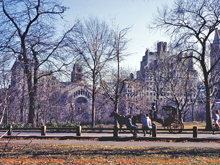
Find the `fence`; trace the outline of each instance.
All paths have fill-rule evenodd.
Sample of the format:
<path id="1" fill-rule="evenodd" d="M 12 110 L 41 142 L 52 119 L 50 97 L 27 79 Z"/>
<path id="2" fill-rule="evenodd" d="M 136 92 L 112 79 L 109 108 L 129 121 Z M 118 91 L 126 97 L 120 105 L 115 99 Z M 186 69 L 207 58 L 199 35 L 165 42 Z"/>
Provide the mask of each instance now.
<path id="1" fill-rule="evenodd" d="M 45 136 L 47 133 L 47 131 L 58 132 L 68 131 L 72 133 L 76 133 L 76 136 L 82 136 L 82 133 L 112 133 L 114 137 L 117 137 L 119 133 L 121 134 L 125 133 L 129 133 L 130 131 L 131 130 L 127 129 L 122 128 L 120 131 L 117 127 L 111 128 L 82 128 L 80 125 L 75 128 L 71 127 L 59 128 L 55 128 L 43 126 L 40 128 L 12 128 L 12 126 L 10 126 L 7 128 L 0 128 L 0 131 L 7 131 L 7 135 L 10 136 L 14 135 L 13 134 L 13 131 L 39 131 L 41 132 L 41 136 Z M 220 131 L 220 130 L 212 129 L 199 129 L 196 126 L 192 128 L 194 129 L 182 129 L 181 135 L 182 134 L 192 134 L 194 139 L 198 137 L 198 132 L 215 133 L 213 132 Z M 157 134 L 165 134 L 169 133 L 169 129 L 157 129 L 157 125 L 152 128 L 152 137 L 157 137 Z M 139 131 L 143 131 L 143 129 L 136 129 Z"/>

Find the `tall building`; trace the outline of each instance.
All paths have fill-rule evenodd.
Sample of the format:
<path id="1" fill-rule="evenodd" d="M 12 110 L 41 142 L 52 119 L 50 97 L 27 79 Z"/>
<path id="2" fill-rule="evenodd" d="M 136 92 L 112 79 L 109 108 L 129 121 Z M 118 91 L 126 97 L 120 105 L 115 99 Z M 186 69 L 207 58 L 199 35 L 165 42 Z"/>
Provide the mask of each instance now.
<path id="1" fill-rule="evenodd" d="M 23 60 L 21 56 L 18 56 L 18 57 L 13 65 L 11 69 L 11 87 L 15 87 L 16 86 L 18 88 L 22 88 L 20 87 L 24 85 L 25 84 L 26 84 L 27 77 L 26 76 L 24 72 L 24 65 Z M 34 68 L 34 64 L 35 65 L 33 61 L 29 60 L 28 63 L 29 61 L 29 68 Z M 33 74 L 33 70 L 35 69 L 32 69 L 32 76 Z M 32 80 L 33 82 L 33 79 Z"/>
<path id="2" fill-rule="evenodd" d="M 213 83 L 220 82 L 220 59 L 219 61 L 220 55 L 220 29 L 219 31 L 216 27 L 215 32 L 215 34 L 213 42 L 211 45 L 210 59 L 210 63 L 211 67 L 214 65 L 215 65 L 211 73 L 212 81 Z M 220 87 L 220 83 L 216 86 L 217 88 L 218 90 Z M 220 94 L 219 95 L 220 97 Z"/>
<path id="3" fill-rule="evenodd" d="M 158 42 L 157 45 L 157 51 L 155 52 L 150 52 L 149 49 L 146 49 L 145 54 L 143 57 L 141 63 L 140 61 L 141 65 L 140 70 L 142 70 L 146 68 L 147 66 L 148 68 L 150 64 L 151 66 L 153 61 L 154 62 L 158 60 L 158 59 L 162 59 L 161 60 L 165 58 L 169 53 L 167 50 L 167 43 L 165 42 Z"/>
<path id="4" fill-rule="evenodd" d="M 137 73 L 137 79 L 142 81 L 141 83 L 143 87 L 143 92 L 145 99 L 148 103 L 147 102 L 149 110 L 152 102 L 157 103 L 161 108 L 161 105 L 171 105 L 176 106 L 175 99 L 177 99 L 181 107 L 186 101 L 189 105 L 196 99 L 197 85 L 197 72 L 194 68 L 193 63 L 193 58 L 187 58 L 188 54 L 174 55 L 170 55 L 169 51 L 168 51 L 166 42 L 157 42 L 157 51 L 151 53 L 147 48 L 145 54 L 142 59 L 140 69 Z"/>

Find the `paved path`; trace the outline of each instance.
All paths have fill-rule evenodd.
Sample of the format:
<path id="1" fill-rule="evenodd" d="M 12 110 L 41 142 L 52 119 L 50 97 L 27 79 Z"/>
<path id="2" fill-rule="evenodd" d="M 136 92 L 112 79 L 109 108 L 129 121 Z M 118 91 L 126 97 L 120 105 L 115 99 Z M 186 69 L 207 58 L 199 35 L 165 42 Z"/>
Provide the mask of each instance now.
<path id="1" fill-rule="evenodd" d="M 158 146 L 163 147 L 167 146 L 176 147 L 216 147 L 220 148 L 220 143 L 216 142 L 210 142 L 212 143 L 204 142 L 206 143 L 198 142 L 166 142 L 136 141 L 94 141 L 76 140 L 73 139 L 69 140 L 12 140 L 9 142 L 14 142 L 31 143 L 29 142 L 36 143 L 49 143 L 76 144 L 80 144 L 101 145 L 117 145 L 138 146 Z M 159 138 L 177 138 L 175 139 L 182 138 L 192 138 L 192 134 L 157 134 L 158 139 Z M 111 133 L 82 133 L 82 137 L 111 137 L 114 135 Z M 47 133 L 46 138 L 47 136 L 54 137 L 64 137 L 66 136 L 71 137 L 76 137 L 76 133 Z M 13 136 L 40 136 L 40 132 L 13 132 Z M 219 139 L 220 141 L 220 135 L 219 133 L 214 135 L 212 134 L 198 134 L 198 140 L 199 138 L 208 139 Z M 118 135 L 120 138 L 127 137 L 132 137 L 132 133 L 123 133 Z M 144 138 L 143 134 L 141 133 L 140 132 L 139 137 Z M 0 137 L 2 136 L 4 135 L 4 132 L 0 132 Z M 4 143 L 8 141 L 1 141 L 1 137 L 0 142 Z M 149 135 L 147 135 L 146 138 L 149 138 Z"/>
<path id="2" fill-rule="evenodd" d="M 191 138 L 194 136 L 191 134 L 172 134 L 169 133 L 165 134 L 157 134 L 157 137 L 160 138 Z M 113 135 L 113 133 L 82 133 L 81 137 L 112 137 Z M 39 136 L 42 134 L 39 132 L 13 132 L 13 136 Z M 213 139 L 219 139 L 220 141 L 220 133 L 214 135 L 211 133 L 209 134 L 198 134 L 198 138 Z M 76 133 L 47 133 L 46 136 L 52 136 L 56 137 L 69 136 L 75 137 L 76 135 Z M 118 135 L 120 136 L 118 137 L 132 137 L 132 134 L 130 133 L 123 133 Z M 139 137 L 144 137 L 142 132 L 141 134 L 140 132 Z M 0 132 L 0 137 L 5 133 L 1 132 Z M 149 137 L 149 133 L 148 135 L 145 137 Z"/>

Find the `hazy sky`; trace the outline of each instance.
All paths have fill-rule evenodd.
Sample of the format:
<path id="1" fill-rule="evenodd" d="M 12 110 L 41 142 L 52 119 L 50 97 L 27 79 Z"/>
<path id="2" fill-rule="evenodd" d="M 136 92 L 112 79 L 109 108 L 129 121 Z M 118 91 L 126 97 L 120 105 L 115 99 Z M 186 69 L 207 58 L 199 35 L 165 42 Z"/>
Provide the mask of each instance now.
<path id="1" fill-rule="evenodd" d="M 157 7 L 161 7 L 164 4 L 168 3 L 172 4 L 173 0 L 63 0 L 63 5 L 69 7 L 65 14 L 65 18 L 69 23 L 73 22 L 77 19 L 86 19 L 90 17 L 90 16 L 97 17 L 110 23 L 111 25 L 114 19 L 116 24 L 121 29 L 129 26 L 133 26 L 126 37 L 131 40 L 128 46 L 127 53 L 132 54 L 123 62 L 123 66 L 128 67 L 134 70 L 140 70 L 140 63 L 147 47 L 151 51 L 155 51 L 155 44 L 160 41 L 164 41 L 168 42 L 169 38 L 164 34 L 159 31 L 155 32 L 150 31 L 147 27 L 152 20 L 152 15 L 157 11 Z"/>

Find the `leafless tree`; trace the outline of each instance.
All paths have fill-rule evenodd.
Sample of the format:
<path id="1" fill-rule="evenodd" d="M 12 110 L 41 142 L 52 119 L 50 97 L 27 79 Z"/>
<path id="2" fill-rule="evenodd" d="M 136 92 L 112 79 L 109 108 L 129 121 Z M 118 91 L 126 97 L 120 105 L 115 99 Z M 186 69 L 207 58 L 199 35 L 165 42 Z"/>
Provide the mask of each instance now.
<path id="1" fill-rule="evenodd" d="M 32 123 L 33 127 L 37 126 L 36 125 L 36 111 L 35 98 L 37 94 L 37 85 L 39 77 L 38 76 L 38 72 L 39 68 L 45 65 L 50 65 L 53 69 L 59 72 L 64 64 L 63 61 L 65 60 L 64 53 L 60 57 L 60 52 L 64 38 L 67 36 L 68 31 L 62 35 L 59 39 L 55 37 L 55 27 L 53 23 L 59 15 L 62 19 L 62 14 L 65 12 L 66 8 L 60 5 L 59 1 L 49 0 L 1 0 L 0 3 L 1 7 L 0 12 L 0 34 L 2 39 L 0 42 L 0 50 L 4 51 L 5 55 L 13 57 L 16 56 L 21 56 L 24 72 L 26 76 L 28 93 L 29 97 L 29 108 L 28 123 Z"/>
<path id="2" fill-rule="evenodd" d="M 11 73 L 7 70 L 4 69 L 8 68 L 4 66 L 8 63 L 6 63 L 5 59 L 2 59 L 0 64 L 1 68 L 0 75 L 0 124 L 2 124 L 5 116 L 5 121 L 6 121 L 5 123 L 7 126 L 8 122 L 8 111 L 10 103 L 9 98 L 10 100 L 11 95 L 8 89 L 10 82 L 10 78 L 9 80 L 10 74 Z"/>
<path id="3" fill-rule="evenodd" d="M 219 61 L 220 56 L 216 61 L 210 68 L 207 60 L 209 56 L 208 48 L 210 43 L 211 35 L 219 25 L 220 21 L 220 4 L 218 0 L 193 0 L 195 1 L 187 0 L 175 0 L 173 5 L 171 7 L 165 6 L 161 9 L 160 8 L 155 16 L 154 21 L 151 28 L 161 29 L 165 29 L 165 33 L 171 37 L 171 42 L 173 43 L 173 47 L 180 48 L 181 52 L 192 52 L 194 53 L 186 58 L 192 58 L 200 65 L 203 75 L 203 81 L 205 89 L 206 97 L 206 128 L 212 128 L 212 117 L 211 113 L 212 103 L 212 97 L 210 92 L 213 87 L 210 83 L 210 76 L 213 69 Z"/>
<path id="4" fill-rule="evenodd" d="M 188 113 L 188 112 L 192 107 L 195 103 L 198 94 L 197 89 L 197 72 L 193 67 L 192 61 L 190 61 L 190 59 L 179 58 L 179 56 L 175 56 L 175 55 L 169 57 L 164 61 L 160 63 L 162 66 L 163 77 L 162 75 L 163 82 L 161 83 L 163 87 L 161 89 L 160 93 L 171 105 L 174 104 L 178 111 L 179 119 L 180 120 L 182 120 L 182 115 Z M 185 56 L 187 56 L 186 53 Z"/>
<path id="5" fill-rule="evenodd" d="M 114 49 L 113 44 L 113 34 L 111 29 L 110 29 L 108 24 L 104 21 L 100 21 L 96 18 L 88 18 L 90 19 L 83 21 L 85 22 L 79 22 L 73 30 L 72 32 L 72 36 L 70 36 L 69 41 L 69 45 L 82 59 L 82 60 L 86 65 L 88 69 L 87 70 L 87 78 L 90 79 L 91 84 L 92 88 L 92 126 L 95 126 L 95 103 L 99 79 L 99 75 L 102 71 L 106 65 L 106 63 L 110 61 L 113 57 L 113 53 Z"/>
<path id="6" fill-rule="evenodd" d="M 100 76 L 101 87 L 108 96 L 114 105 L 114 111 L 118 113 L 118 109 L 120 98 L 121 96 L 122 98 L 122 94 L 125 84 L 126 78 L 120 77 L 122 76 L 121 72 L 121 68 L 120 64 L 123 59 L 123 57 L 127 55 L 123 53 L 126 49 L 126 45 L 127 47 L 128 40 L 126 37 L 127 34 L 130 28 L 130 27 L 120 30 L 116 29 L 114 29 L 112 46 L 113 48 L 113 53 L 112 51 L 113 58 L 116 62 L 116 69 L 113 69 L 111 73 L 113 73 L 108 77 L 107 81 L 103 81 L 106 76 L 102 73 L 99 74 Z M 117 120 L 115 118 L 115 130 L 117 130 L 118 126 Z M 115 131 L 114 136 L 117 136 Z"/>

